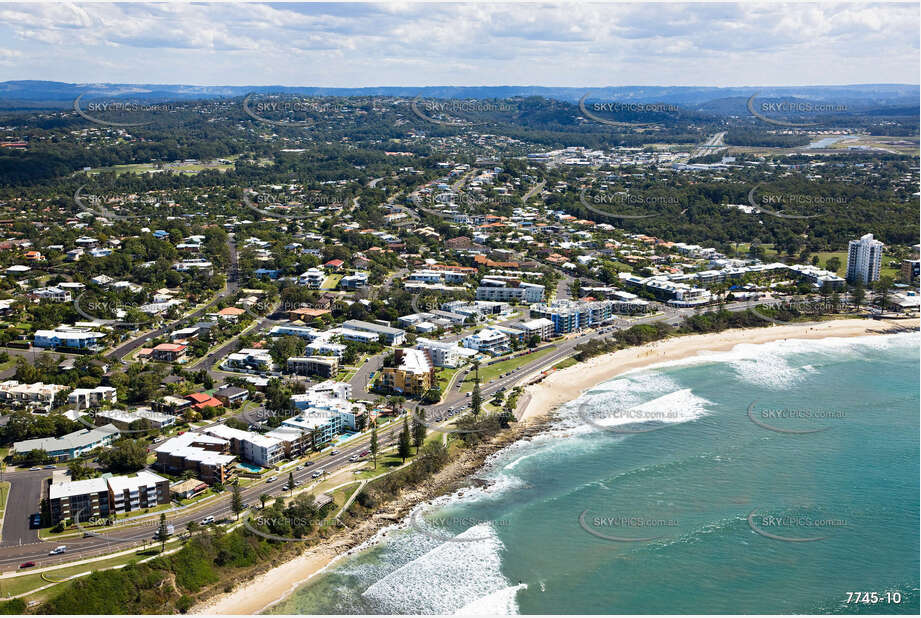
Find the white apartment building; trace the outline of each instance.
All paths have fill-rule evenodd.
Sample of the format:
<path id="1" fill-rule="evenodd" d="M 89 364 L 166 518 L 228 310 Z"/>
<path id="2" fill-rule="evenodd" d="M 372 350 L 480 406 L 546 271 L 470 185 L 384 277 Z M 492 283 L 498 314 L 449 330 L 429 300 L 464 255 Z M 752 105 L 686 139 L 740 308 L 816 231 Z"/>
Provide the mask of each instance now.
<path id="1" fill-rule="evenodd" d="M 435 367 L 446 367 L 453 368 L 458 366 L 463 363 L 465 359 L 476 355 L 476 351 L 471 349 L 461 347 L 454 343 L 444 342 L 423 338 L 417 338 L 415 347 L 420 350 L 427 351 Z"/>
<path id="2" fill-rule="evenodd" d="M 461 340 L 462 346 L 484 353 L 497 354 L 509 350 L 509 339 L 507 335 L 497 330 L 489 329 L 484 329 L 477 333 L 467 336 Z"/>
<path id="3" fill-rule="evenodd" d="M 543 285 L 531 283 L 488 278 L 484 277 L 476 291 L 476 300 L 507 302 L 516 302 L 528 304 L 542 302 L 545 290 Z"/>
<path id="4" fill-rule="evenodd" d="M 114 403 L 116 400 L 116 388 L 105 386 L 99 386 L 94 388 L 78 388 L 69 393 L 67 400 L 68 404 L 74 404 L 78 410 L 81 409 L 100 406 L 103 403 Z"/>
<path id="5" fill-rule="evenodd" d="M 873 239 L 873 235 L 868 233 L 857 240 L 850 241 L 848 248 L 848 260 L 846 278 L 849 282 L 860 282 L 864 284 L 879 280 L 882 252 L 885 245 L 881 242 Z"/>

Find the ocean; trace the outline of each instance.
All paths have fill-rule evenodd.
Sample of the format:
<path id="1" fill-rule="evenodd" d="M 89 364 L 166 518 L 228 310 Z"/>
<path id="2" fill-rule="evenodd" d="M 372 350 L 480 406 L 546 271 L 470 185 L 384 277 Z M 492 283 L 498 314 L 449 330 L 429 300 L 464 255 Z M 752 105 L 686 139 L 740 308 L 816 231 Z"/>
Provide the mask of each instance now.
<path id="1" fill-rule="evenodd" d="M 791 340 L 755 345 L 635 371 L 599 385 L 563 407 L 551 430 L 497 452 L 480 475 L 489 486 L 466 489 L 417 508 L 406 522 L 391 527 L 271 608 L 268 613 L 302 614 L 805 613 L 919 613 L 919 336 L 904 334 L 843 339 Z"/>

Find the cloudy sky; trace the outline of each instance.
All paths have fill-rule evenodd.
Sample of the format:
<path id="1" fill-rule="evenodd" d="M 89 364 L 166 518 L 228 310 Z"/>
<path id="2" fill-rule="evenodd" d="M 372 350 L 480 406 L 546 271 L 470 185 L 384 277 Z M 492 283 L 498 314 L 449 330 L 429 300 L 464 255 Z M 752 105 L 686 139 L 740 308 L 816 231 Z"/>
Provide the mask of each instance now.
<path id="1" fill-rule="evenodd" d="M 766 86 L 874 83 L 919 83 L 919 12 L 917 4 L 791 4 L 746 2 L 737 4 L 428 4 L 401 2 L 386 4 L 220 3 L 212 4 L 58 4 L 0 3 L 0 80 L 35 79 L 74 82 L 119 82 L 215 85 L 411 86 L 434 85 L 534 85 L 557 86 L 658 85 Z"/>

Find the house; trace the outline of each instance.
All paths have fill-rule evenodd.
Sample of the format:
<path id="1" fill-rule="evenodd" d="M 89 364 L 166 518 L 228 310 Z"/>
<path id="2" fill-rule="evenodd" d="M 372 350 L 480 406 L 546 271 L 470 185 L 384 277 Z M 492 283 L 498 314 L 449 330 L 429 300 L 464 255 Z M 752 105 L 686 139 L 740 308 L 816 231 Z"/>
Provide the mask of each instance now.
<path id="1" fill-rule="evenodd" d="M 368 273 L 362 272 L 357 272 L 345 276 L 340 280 L 339 285 L 340 289 L 345 290 L 352 290 L 364 288 L 368 286 L 369 277 Z"/>
<path id="2" fill-rule="evenodd" d="M 155 360 L 163 362 L 183 362 L 185 359 L 185 354 L 187 346 L 183 344 L 167 343 L 161 343 L 154 347 L 151 352 L 151 357 Z"/>
<path id="3" fill-rule="evenodd" d="M 330 309 L 323 309 L 308 307 L 302 307 L 295 309 L 288 312 L 288 319 L 292 321 L 300 320 L 305 322 L 322 316 L 331 314 Z"/>
<path id="4" fill-rule="evenodd" d="M 339 259 L 331 259 L 322 266 L 327 269 L 334 272 L 338 272 L 342 268 L 344 264 L 343 260 Z"/>
<path id="5" fill-rule="evenodd" d="M 213 396 L 222 402 L 225 406 L 229 406 L 246 401 L 249 395 L 249 391 L 243 388 L 232 386 L 226 386 L 214 392 Z"/>
<path id="6" fill-rule="evenodd" d="M 235 323 L 246 311 L 243 309 L 235 307 L 226 307 L 217 312 L 208 314 L 208 317 Z"/>
<path id="7" fill-rule="evenodd" d="M 256 348 L 243 348 L 237 352 L 229 354 L 223 363 L 223 367 L 230 369 L 238 369 L 261 372 L 274 370 L 274 363 L 268 350 Z"/>
<path id="8" fill-rule="evenodd" d="M 51 330 L 36 330 L 34 334 L 33 343 L 36 347 L 53 348 L 68 348 L 94 350 L 98 350 L 102 348 L 99 342 L 106 334 L 90 330 L 63 325 Z"/>
<path id="9" fill-rule="evenodd" d="M 191 393 L 184 398 L 192 402 L 192 407 L 197 410 L 202 410 L 207 407 L 215 407 L 213 408 L 223 407 L 223 404 L 220 400 L 205 393 Z"/>
<path id="10" fill-rule="evenodd" d="M 312 289 L 319 289 L 326 277 L 324 272 L 315 268 L 310 268 L 299 276 L 298 283 Z"/>

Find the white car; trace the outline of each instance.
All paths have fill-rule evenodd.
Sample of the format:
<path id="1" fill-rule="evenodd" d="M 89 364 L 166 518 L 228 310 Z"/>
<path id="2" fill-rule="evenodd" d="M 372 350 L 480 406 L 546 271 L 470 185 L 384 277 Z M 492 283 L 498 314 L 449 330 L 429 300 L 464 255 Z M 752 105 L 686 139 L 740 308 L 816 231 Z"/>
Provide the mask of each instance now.
<path id="1" fill-rule="evenodd" d="M 200 525 L 207 525 L 209 524 L 214 523 L 215 519 L 214 516 L 207 516 L 201 520 Z"/>
<path id="2" fill-rule="evenodd" d="M 49 552 L 49 555 L 56 555 L 60 554 L 65 553 L 67 549 L 67 545 L 62 545 L 57 547 Z"/>

